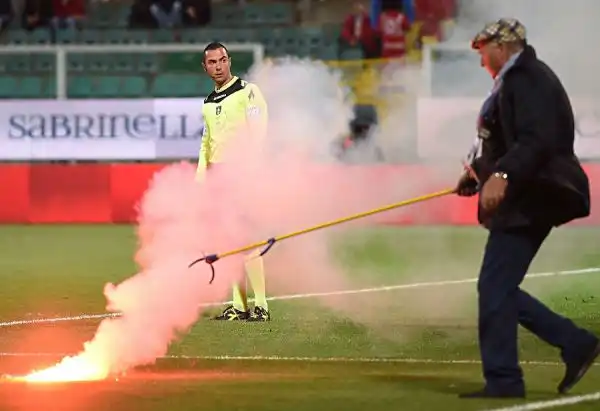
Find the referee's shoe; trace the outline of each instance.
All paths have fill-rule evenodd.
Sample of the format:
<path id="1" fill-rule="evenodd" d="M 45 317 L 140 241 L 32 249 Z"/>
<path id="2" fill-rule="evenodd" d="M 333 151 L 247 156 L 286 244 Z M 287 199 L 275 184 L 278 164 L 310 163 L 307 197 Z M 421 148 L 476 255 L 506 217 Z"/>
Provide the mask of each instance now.
<path id="1" fill-rule="evenodd" d="M 232 306 L 228 306 L 219 316 L 213 318 L 214 320 L 225 321 L 242 321 L 250 319 L 250 311 L 242 311 L 237 309 Z"/>
<path id="2" fill-rule="evenodd" d="M 247 321 L 252 322 L 265 322 L 270 321 L 270 314 L 268 310 L 262 307 L 258 306 L 256 306 L 253 311 L 250 315 Z"/>

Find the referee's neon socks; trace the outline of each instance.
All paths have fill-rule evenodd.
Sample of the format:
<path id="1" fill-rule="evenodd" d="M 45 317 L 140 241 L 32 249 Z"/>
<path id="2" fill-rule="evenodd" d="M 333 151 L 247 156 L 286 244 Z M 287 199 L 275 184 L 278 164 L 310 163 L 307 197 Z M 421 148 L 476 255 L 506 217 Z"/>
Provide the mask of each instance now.
<path id="1" fill-rule="evenodd" d="M 254 294 L 255 305 L 263 308 L 268 311 L 268 304 L 266 298 L 265 273 L 264 268 L 263 258 L 259 256 L 247 260 L 245 264 L 246 272 L 247 275 Z"/>
<path id="2" fill-rule="evenodd" d="M 268 311 L 268 304 L 266 298 L 265 271 L 264 268 L 263 257 L 252 255 L 245 261 L 245 271 L 254 295 L 255 306 L 261 307 Z M 248 311 L 247 291 L 244 280 L 243 282 L 233 284 L 233 307 L 236 309 L 244 312 Z"/>
<path id="3" fill-rule="evenodd" d="M 238 283 L 234 283 L 233 288 L 233 307 L 238 310 L 244 312 L 248 311 L 247 302 L 247 295 L 246 290 L 243 284 Z"/>

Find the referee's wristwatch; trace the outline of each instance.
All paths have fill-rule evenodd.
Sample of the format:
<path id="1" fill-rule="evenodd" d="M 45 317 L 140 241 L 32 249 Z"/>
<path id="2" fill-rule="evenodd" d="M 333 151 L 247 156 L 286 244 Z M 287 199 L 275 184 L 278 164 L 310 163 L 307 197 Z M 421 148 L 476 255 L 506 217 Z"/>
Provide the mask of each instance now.
<path id="1" fill-rule="evenodd" d="M 508 174 L 504 172 L 499 171 L 499 172 L 492 173 L 494 177 L 502 179 L 508 181 Z"/>

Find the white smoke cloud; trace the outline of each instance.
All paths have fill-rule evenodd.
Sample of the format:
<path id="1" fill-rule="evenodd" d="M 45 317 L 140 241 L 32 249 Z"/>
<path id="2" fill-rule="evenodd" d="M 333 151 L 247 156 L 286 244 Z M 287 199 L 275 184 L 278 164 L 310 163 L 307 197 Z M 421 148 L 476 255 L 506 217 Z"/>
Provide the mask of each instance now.
<path id="1" fill-rule="evenodd" d="M 341 86 L 339 76 L 323 63 L 289 59 L 276 63 L 267 63 L 253 68 L 249 79 L 260 86 L 269 105 L 270 130 L 261 146 L 242 132 L 228 149 L 225 163 L 209 171 L 207 181 L 201 184 L 194 181 L 195 164 L 177 164 L 167 167 L 155 175 L 140 204 L 138 233 L 139 245 L 135 258 L 141 271 L 118 285 L 108 284 L 105 288 L 108 309 L 122 313 L 120 317 L 103 320 L 92 340 L 86 343 L 82 353 L 63 362 L 40 376 L 63 372 L 62 377 L 73 378 L 73 368 L 86 378 L 121 372 L 138 365 L 149 364 L 166 354 L 171 343 L 186 332 L 201 316 L 201 304 L 230 300 L 231 284 L 243 277 L 243 255 L 235 255 L 216 262 L 216 281 L 209 286 L 210 271 L 204 263 L 188 270 L 188 263 L 205 253 L 220 253 L 251 243 L 403 199 L 427 189 L 428 176 L 407 176 L 401 180 L 383 177 L 378 179 L 361 169 L 341 167 L 331 155 L 332 142 L 347 134 L 353 102 Z M 301 292 L 352 288 L 350 281 L 330 255 L 327 237 L 332 228 L 276 245 L 276 251 L 266 257 L 268 292 Z M 360 309 L 363 318 L 369 310 L 368 305 L 328 299 L 321 303 L 350 314 Z M 420 220 L 425 221 L 424 213 L 419 213 Z"/>

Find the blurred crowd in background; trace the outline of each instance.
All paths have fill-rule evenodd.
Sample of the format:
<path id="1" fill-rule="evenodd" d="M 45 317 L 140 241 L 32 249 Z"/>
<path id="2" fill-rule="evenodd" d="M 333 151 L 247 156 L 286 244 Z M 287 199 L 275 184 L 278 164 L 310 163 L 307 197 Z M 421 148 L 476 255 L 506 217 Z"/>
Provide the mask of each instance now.
<path id="1" fill-rule="evenodd" d="M 236 6 L 243 10 L 247 5 L 261 4 L 265 6 L 285 3 L 294 7 L 292 25 L 321 24 L 338 24 L 339 31 L 338 38 L 339 51 L 359 47 L 364 58 L 401 57 L 406 53 L 408 33 L 413 32 L 411 47 L 419 48 L 419 43 L 423 37 L 439 38 L 443 36 L 443 21 L 451 19 L 455 11 L 454 0 L 373 0 L 369 1 L 337 0 L 5 0 L 0 2 L 0 29 L 4 30 L 11 27 L 29 30 L 43 29 L 62 30 L 70 29 L 83 30 L 102 8 L 113 7 L 128 8 L 127 26 L 132 29 L 175 29 L 209 27 L 213 22 L 213 6 Z"/>
<path id="2" fill-rule="evenodd" d="M 5 0 L 0 3 L 0 23 L 4 29 L 12 23 L 29 30 L 45 27 L 60 29 L 74 28 L 81 29 L 86 25 L 86 18 L 94 10 L 94 6 L 100 3 L 125 4 L 130 6 L 130 27 L 159 28 L 166 28 L 186 26 L 201 26 L 210 23 L 211 0 L 59 0 Z"/>

